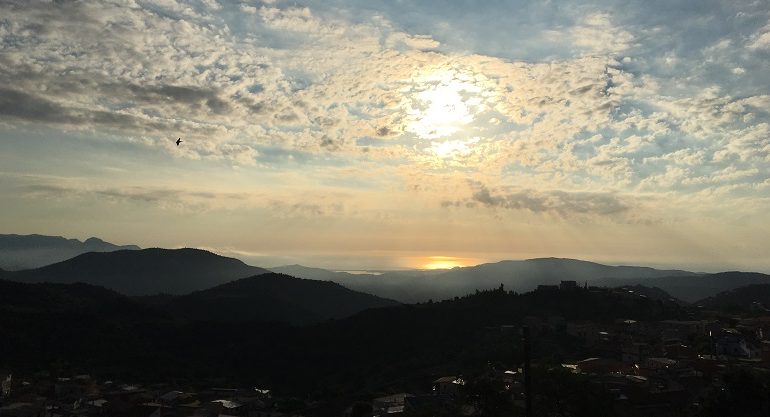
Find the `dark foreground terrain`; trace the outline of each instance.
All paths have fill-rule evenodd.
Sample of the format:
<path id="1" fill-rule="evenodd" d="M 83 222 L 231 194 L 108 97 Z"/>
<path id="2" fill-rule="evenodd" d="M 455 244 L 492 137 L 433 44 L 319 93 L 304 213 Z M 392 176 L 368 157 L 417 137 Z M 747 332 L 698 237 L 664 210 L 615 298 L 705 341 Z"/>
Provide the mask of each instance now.
<path id="1" fill-rule="evenodd" d="M 150 302 L 86 284 L 24 284 L 0 280 L 0 371 L 15 375 L 12 392 L 3 400 L 7 404 L 25 402 L 33 411 L 36 397 L 54 401 L 104 401 L 112 406 L 108 415 L 150 415 L 156 407 L 169 406 L 164 415 L 194 415 L 158 398 L 173 391 L 184 392 L 201 416 L 215 398 L 240 398 L 239 415 L 373 415 L 401 413 L 408 415 L 523 415 L 521 326 L 527 326 L 532 333 L 534 415 L 715 415 L 742 407 L 745 415 L 765 415 L 768 405 L 768 343 L 764 338 L 770 324 L 758 311 L 741 318 L 698 310 L 666 298 L 660 290 L 549 287 L 521 295 L 499 288 L 441 302 L 370 309 L 349 317 L 299 327 L 278 321 L 255 321 L 236 316 L 180 315 L 168 300 Z M 76 385 L 72 377 L 88 373 L 90 390 L 74 390 L 69 398 L 54 387 Z M 115 400 L 113 381 L 129 381 L 134 400 Z M 269 401 L 254 392 L 254 386 L 269 389 Z M 211 387 L 247 387 L 224 394 Z M 62 403 L 62 413 L 73 405 Z"/>

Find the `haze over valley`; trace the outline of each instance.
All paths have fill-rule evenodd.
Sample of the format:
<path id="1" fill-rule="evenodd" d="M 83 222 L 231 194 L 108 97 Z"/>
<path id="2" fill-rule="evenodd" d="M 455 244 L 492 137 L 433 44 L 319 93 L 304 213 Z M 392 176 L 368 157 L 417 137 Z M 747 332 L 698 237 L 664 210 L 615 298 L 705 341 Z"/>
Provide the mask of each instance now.
<path id="1" fill-rule="evenodd" d="M 695 302 L 721 292 L 753 284 L 769 283 L 770 275 L 748 272 L 701 273 L 681 270 L 667 270 L 638 266 L 612 266 L 581 260 L 558 258 L 540 258 L 525 260 L 508 260 L 471 266 L 446 269 L 408 270 L 349 273 L 296 265 L 262 268 L 200 249 L 141 249 L 132 245 L 121 247 L 93 238 L 109 250 L 81 254 L 57 263 L 61 253 L 47 249 L 62 242 L 79 242 L 73 239 L 35 235 L 19 236 L 0 235 L 0 241 L 12 247 L 16 258 L 30 259 L 34 256 L 44 266 L 13 272 L 13 259 L 0 264 L 0 278 L 26 283 L 71 283 L 80 282 L 101 286 L 129 296 L 184 295 L 231 283 L 239 279 L 260 276 L 273 272 L 300 279 L 333 282 L 351 290 L 405 303 L 419 303 L 431 300 L 438 301 L 464 296 L 479 291 L 494 289 L 502 284 L 507 290 L 522 292 L 532 291 L 543 285 L 558 285 L 564 280 L 575 281 L 582 286 L 618 287 L 639 285 L 660 288 L 675 298 L 688 302 Z"/>

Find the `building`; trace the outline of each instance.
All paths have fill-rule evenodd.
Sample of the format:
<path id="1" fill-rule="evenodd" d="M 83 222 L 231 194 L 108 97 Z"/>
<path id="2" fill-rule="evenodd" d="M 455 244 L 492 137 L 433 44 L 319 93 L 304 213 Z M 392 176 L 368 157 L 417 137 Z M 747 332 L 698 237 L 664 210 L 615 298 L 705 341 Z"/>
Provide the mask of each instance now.
<path id="1" fill-rule="evenodd" d="M 741 335 L 733 332 L 727 332 L 718 338 L 715 343 L 715 350 L 717 355 L 723 355 L 746 358 L 750 359 L 758 356 L 757 350 L 752 348 Z"/>
<path id="2" fill-rule="evenodd" d="M 465 382 L 462 378 L 454 376 L 445 376 L 433 381 L 433 389 L 434 393 L 438 394 L 457 395 L 459 392 L 461 386 L 465 385 Z"/>
<path id="3" fill-rule="evenodd" d="M 404 410 L 405 400 L 415 395 L 408 393 L 399 393 L 383 397 L 375 398 L 372 402 L 372 412 L 373 416 L 384 416 L 396 414 L 402 414 Z"/>

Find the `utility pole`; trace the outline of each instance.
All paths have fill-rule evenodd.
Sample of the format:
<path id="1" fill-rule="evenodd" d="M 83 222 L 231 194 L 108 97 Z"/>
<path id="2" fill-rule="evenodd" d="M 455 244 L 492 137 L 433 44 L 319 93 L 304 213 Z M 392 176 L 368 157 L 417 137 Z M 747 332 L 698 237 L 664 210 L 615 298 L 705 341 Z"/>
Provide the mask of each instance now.
<path id="1" fill-rule="evenodd" d="M 522 336 L 524 347 L 524 378 L 525 400 L 525 407 L 526 417 L 532 417 L 532 400 L 531 377 L 530 361 L 531 359 L 530 330 L 526 325 L 522 327 Z"/>

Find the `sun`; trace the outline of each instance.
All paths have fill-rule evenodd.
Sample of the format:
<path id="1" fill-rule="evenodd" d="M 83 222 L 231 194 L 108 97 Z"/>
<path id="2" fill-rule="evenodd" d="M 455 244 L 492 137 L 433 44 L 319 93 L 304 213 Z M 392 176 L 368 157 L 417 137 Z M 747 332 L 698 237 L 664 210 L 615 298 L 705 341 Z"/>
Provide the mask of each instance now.
<path id="1" fill-rule="evenodd" d="M 449 137 L 461 131 L 468 125 L 473 122 L 482 102 L 482 87 L 476 84 L 470 76 L 456 71 L 439 71 L 415 79 L 415 91 L 410 92 L 407 107 L 408 123 L 406 129 L 420 138 L 433 140 Z"/>
<path id="2" fill-rule="evenodd" d="M 480 141 L 480 138 L 476 137 L 463 140 L 453 140 L 435 141 L 431 143 L 431 151 L 437 156 L 441 158 L 446 158 L 454 156 L 467 156 L 471 151 L 473 146 Z"/>
<path id="3" fill-rule="evenodd" d="M 453 268 L 458 267 L 468 266 L 469 264 L 466 259 L 462 258 L 451 257 L 445 256 L 431 256 L 424 259 L 420 269 L 432 270 L 441 269 L 449 269 Z"/>

